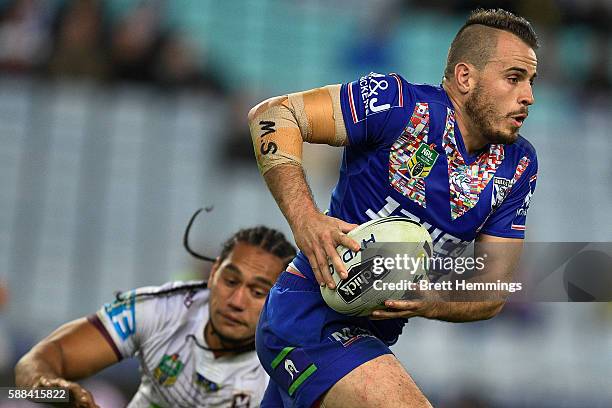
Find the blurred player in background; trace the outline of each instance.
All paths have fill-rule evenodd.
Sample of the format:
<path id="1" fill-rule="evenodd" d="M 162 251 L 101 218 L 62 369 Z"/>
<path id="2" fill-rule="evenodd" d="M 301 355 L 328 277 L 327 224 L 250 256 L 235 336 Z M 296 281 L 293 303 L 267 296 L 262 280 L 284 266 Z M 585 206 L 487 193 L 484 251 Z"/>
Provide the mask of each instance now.
<path id="1" fill-rule="evenodd" d="M 269 378 L 261 367 L 254 350 L 255 327 L 266 296 L 276 279 L 296 253 L 295 249 L 280 232 L 263 226 L 253 228 L 240 230 L 224 243 L 221 254 L 214 262 L 208 282 L 173 282 L 157 287 L 147 287 L 118 295 L 116 300 L 103 306 L 96 314 L 67 323 L 39 343 L 19 361 L 16 367 L 16 385 L 20 387 L 67 387 L 76 406 L 96 406 L 91 394 L 74 381 L 90 376 L 124 358 L 139 356 L 142 377 L 140 386 L 129 407 L 255 407 L 259 405 Z"/>
<path id="2" fill-rule="evenodd" d="M 532 86 L 536 73 L 538 40 L 529 22 L 504 10 L 475 10 L 452 41 L 441 86 L 411 84 L 396 74 L 383 75 L 373 73 L 347 84 L 330 86 L 268 99 L 250 110 L 249 121 L 257 160 L 262 174 L 292 230 L 301 251 L 270 292 L 261 316 L 256 339 L 258 356 L 272 379 L 262 406 L 387 407 L 425 407 L 431 405 L 387 346 L 394 344 L 408 318 L 416 316 L 458 322 L 492 318 L 501 310 L 504 300 L 481 302 L 386 301 L 387 310 L 375 311 L 370 318 L 355 318 L 338 314 L 326 306 L 320 294 L 319 285 L 335 288 L 328 265 L 328 258 L 343 279 L 348 275 L 335 249 L 340 244 L 358 252 L 360 245 L 344 235 L 359 224 L 382 216 L 401 215 L 416 219 L 431 232 L 437 256 L 458 256 L 471 241 L 505 244 L 504 254 L 491 269 L 491 279 L 509 280 L 521 253 L 528 205 L 535 188 L 537 161 L 535 148 L 518 134 L 534 100 Z M 317 209 L 304 176 L 301 162 L 302 142 L 344 146 L 343 162 L 327 215 Z"/>

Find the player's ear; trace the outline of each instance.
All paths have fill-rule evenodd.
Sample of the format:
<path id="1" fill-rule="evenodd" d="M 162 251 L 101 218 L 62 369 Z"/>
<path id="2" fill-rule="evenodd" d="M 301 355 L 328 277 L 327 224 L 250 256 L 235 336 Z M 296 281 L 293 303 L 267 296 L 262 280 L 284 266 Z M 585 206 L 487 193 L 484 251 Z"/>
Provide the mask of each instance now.
<path id="1" fill-rule="evenodd" d="M 474 83 L 475 67 L 470 64 L 466 63 L 459 63 L 455 65 L 454 74 L 454 78 L 457 85 L 457 89 L 463 94 L 469 93 L 472 88 Z"/>

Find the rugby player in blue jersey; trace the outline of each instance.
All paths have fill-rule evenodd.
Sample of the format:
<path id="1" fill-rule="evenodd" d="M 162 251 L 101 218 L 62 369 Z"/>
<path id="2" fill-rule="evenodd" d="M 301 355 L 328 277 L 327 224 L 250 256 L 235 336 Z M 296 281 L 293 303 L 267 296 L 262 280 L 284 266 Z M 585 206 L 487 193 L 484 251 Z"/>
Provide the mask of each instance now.
<path id="1" fill-rule="evenodd" d="M 538 38 L 528 21 L 506 11 L 478 9 L 472 13 L 451 44 L 441 86 L 411 84 L 397 74 L 383 75 L 372 73 L 354 82 L 271 98 L 255 106 L 248 115 L 258 166 L 291 228 L 301 251 L 270 292 L 261 315 L 256 337 L 257 355 L 272 378 L 262 406 L 388 407 L 427 407 L 429 402 L 387 346 L 395 343 L 407 319 L 415 316 L 457 322 L 490 319 L 502 309 L 503 300 L 472 302 L 404 301 L 386 302 L 387 310 L 376 311 L 369 318 L 344 316 L 335 312 L 323 302 L 318 285 L 334 286 L 328 265 L 328 258 L 343 279 L 347 273 L 334 247 L 341 244 L 357 251 L 360 245 L 344 235 L 357 225 L 381 216 L 402 215 L 416 219 L 431 232 L 436 254 L 455 256 L 471 242 L 503 243 L 505 249 L 492 270 L 507 281 L 520 257 L 529 201 L 535 188 L 537 161 L 534 147 L 518 133 L 534 100 L 532 88 L 536 74 Z M 323 143 L 344 148 L 339 180 L 332 194 L 328 212 L 325 216 L 314 203 L 301 166 L 302 142 Z"/>

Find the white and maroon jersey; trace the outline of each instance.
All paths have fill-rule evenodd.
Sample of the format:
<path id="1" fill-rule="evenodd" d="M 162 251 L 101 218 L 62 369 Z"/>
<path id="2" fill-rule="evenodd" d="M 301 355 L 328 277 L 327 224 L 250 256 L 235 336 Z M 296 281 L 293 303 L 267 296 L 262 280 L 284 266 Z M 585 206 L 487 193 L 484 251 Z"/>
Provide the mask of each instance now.
<path id="1" fill-rule="evenodd" d="M 119 300 L 106 304 L 88 319 L 100 330 L 120 359 L 136 356 L 140 359 L 141 385 L 129 405 L 130 408 L 168 407 L 258 407 L 265 391 L 269 378 L 261 366 L 254 350 L 232 356 L 214 357 L 212 352 L 202 348 L 207 346 L 204 336 L 204 328 L 209 318 L 209 309 L 208 305 L 209 291 L 202 282 L 172 282 L 159 287 L 147 287 L 124 293 Z M 170 293 L 160 293 L 174 288 L 181 288 Z"/>

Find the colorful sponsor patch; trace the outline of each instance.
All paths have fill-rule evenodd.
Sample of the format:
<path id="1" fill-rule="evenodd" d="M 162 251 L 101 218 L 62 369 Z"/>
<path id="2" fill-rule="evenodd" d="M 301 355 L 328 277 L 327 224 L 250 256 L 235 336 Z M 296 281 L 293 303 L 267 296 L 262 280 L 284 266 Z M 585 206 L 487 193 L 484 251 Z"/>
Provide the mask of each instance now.
<path id="1" fill-rule="evenodd" d="M 367 330 L 357 326 L 348 326 L 334 332 L 329 336 L 331 340 L 340 342 L 344 348 L 349 346 L 358 340 L 364 338 L 375 337 L 371 332 Z"/>
<path id="2" fill-rule="evenodd" d="M 108 303 L 103 306 L 106 314 L 112 323 L 117 335 L 124 341 L 136 332 L 135 300 L 135 293 L 133 290 L 124 300 L 117 300 L 112 303 Z"/>
<path id="3" fill-rule="evenodd" d="M 185 364 L 179 359 L 179 355 L 176 353 L 171 355 L 164 355 L 158 366 L 155 368 L 154 373 L 155 380 L 162 386 L 170 386 L 174 384 L 178 375 L 179 375 L 182 370 Z"/>
<path id="4" fill-rule="evenodd" d="M 348 84 L 348 96 L 352 119 L 354 123 L 361 122 L 371 115 L 386 111 L 392 108 L 403 106 L 403 93 L 401 81 L 397 74 L 391 74 L 387 76 L 373 72 L 363 77 L 356 81 Z"/>
<path id="5" fill-rule="evenodd" d="M 454 220 L 460 217 L 476 205 L 480 194 L 485 188 L 501 164 L 504 158 L 504 147 L 500 144 L 491 144 L 486 152 L 481 153 L 473 164 L 467 165 L 459 151 L 455 137 L 455 113 L 448 107 L 445 130 L 443 136 L 443 145 L 448 163 L 451 217 Z"/>
<path id="6" fill-rule="evenodd" d="M 293 347 L 285 347 L 275 358 L 271 364 L 274 380 L 286 390 L 291 397 L 299 387 L 317 370 L 316 366 L 305 352 L 301 349 Z"/>
<path id="7" fill-rule="evenodd" d="M 418 102 L 415 106 L 413 113 L 406 128 L 391 148 L 389 159 L 389 182 L 394 189 L 417 204 L 424 208 L 426 207 L 425 192 L 425 179 L 431 170 L 438 156 L 433 146 L 427 145 L 428 139 L 430 117 L 428 104 Z"/>
<path id="8" fill-rule="evenodd" d="M 195 372 L 194 375 L 194 381 L 198 386 L 203 387 L 206 391 L 207 392 L 214 392 L 218 391 L 221 387 L 218 383 L 213 382 L 197 372 Z"/>

